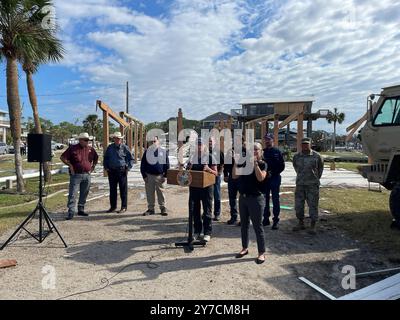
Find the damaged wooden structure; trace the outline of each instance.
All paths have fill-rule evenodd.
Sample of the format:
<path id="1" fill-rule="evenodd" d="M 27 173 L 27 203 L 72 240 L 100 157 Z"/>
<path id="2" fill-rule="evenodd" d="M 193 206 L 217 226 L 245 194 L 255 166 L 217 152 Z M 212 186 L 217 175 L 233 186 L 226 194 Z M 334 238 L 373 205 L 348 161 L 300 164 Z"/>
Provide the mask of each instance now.
<path id="1" fill-rule="evenodd" d="M 275 145 L 279 147 L 279 131 L 286 127 L 286 132 L 290 133 L 290 126 L 292 122 L 297 122 L 297 134 L 296 138 L 297 150 L 301 151 L 301 141 L 304 136 L 304 121 L 307 121 L 306 132 L 307 137 L 311 137 L 313 125 L 313 121 L 321 118 L 325 118 L 329 115 L 329 110 L 322 109 L 313 114 L 312 110 L 313 98 L 304 98 L 300 99 L 294 99 L 288 100 L 282 99 L 278 100 L 270 99 L 250 99 L 241 101 L 242 109 L 236 109 L 232 110 L 232 115 L 236 117 L 244 129 L 255 129 L 259 125 L 261 129 L 261 140 L 270 130 L 270 123 L 273 123 L 273 132 Z"/>
<path id="2" fill-rule="evenodd" d="M 125 138 L 126 143 L 130 149 L 133 154 L 134 160 L 137 161 L 141 159 L 143 155 L 146 144 L 146 131 L 144 123 L 138 119 L 131 115 L 125 112 L 116 113 L 116 112 L 101 100 L 98 100 L 96 104 L 97 108 L 101 109 L 103 113 L 103 141 L 102 143 L 104 151 L 110 143 L 109 120 L 113 120 L 119 124 L 121 133 Z"/>
<path id="3" fill-rule="evenodd" d="M 203 127 L 202 129 L 216 129 L 220 131 L 227 129 L 228 130 L 232 131 L 233 129 L 233 121 L 234 121 L 233 117 L 229 117 L 229 119 L 227 120 L 220 120 L 214 125 L 212 127 L 206 128 Z M 178 111 L 177 124 L 177 128 L 178 134 L 184 129 L 183 126 L 183 112 L 181 108 L 179 108 Z M 221 136 L 220 139 L 220 150 L 224 150 L 224 144 L 225 140 L 223 136 Z M 183 143 L 178 141 L 178 147 L 182 147 Z"/>

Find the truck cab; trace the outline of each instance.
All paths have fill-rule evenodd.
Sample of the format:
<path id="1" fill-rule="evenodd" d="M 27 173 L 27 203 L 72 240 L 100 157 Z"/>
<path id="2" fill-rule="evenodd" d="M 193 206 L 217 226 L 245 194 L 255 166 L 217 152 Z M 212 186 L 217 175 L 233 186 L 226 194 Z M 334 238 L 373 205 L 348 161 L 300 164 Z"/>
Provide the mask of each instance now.
<path id="1" fill-rule="evenodd" d="M 390 202 L 391 211 L 400 229 L 400 85 L 385 87 L 379 95 L 372 94 L 368 98 L 368 103 L 367 122 L 365 126 L 361 131 L 361 140 L 365 151 L 369 158 L 369 165 L 360 167 L 361 174 L 371 182 L 375 182 L 379 183 L 392 192 Z"/>

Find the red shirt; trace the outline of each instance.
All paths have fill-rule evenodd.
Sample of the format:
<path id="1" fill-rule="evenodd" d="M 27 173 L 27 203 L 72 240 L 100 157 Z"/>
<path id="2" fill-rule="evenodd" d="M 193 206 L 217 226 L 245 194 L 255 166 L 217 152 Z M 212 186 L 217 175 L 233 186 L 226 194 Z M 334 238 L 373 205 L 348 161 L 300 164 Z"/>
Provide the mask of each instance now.
<path id="1" fill-rule="evenodd" d="M 93 163 L 97 163 L 98 159 L 98 155 L 93 147 L 87 146 L 88 147 L 83 147 L 79 144 L 68 147 L 69 148 L 60 156 L 67 160 L 71 163 L 76 174 L 89 173 L 91 170 Z"/>

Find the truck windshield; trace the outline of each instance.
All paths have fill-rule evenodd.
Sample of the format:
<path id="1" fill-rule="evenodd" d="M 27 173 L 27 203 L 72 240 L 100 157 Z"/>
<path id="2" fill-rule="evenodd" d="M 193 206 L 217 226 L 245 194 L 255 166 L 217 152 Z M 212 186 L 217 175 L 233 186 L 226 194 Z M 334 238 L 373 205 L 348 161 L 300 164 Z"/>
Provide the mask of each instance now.
<path id="1" fill-rule="evenodd" d="M 382 105 L 375 117 L 373 124 L 375 126 L 400 126 L 400 97 L 394 97 L 390 98 L 387 98 Z"/>

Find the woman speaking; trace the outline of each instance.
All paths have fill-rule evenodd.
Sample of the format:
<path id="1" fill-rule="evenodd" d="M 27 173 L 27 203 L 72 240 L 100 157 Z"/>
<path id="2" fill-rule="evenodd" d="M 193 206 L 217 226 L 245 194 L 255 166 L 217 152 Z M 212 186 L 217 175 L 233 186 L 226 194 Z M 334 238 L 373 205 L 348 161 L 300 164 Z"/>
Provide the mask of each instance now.
<path id="1" fill-rule="evenodd" d="M 263 214 L 265 206 L 265 199 L 263 195 L 264 188 L 263 183 L 267 176 L 267 165 L 262 159 L 262 147 L 260 143 L 254 143 L 254 169 L 250 174 L 240 173 L 241 168 L 239 168 L 238 161 L 235 161 L 235 164 L 233 168 L 233 179 L 238 179 L 238 187 L 240 195 L 239 202 L 239 209 L 241 224 L 242 249 L 236 256 L 236 258 L 241 258 L 248 254 L 249 238 L 249 224 L 251 219 L 257 240 L 258 252 L 258 256 L 256 260 L 257 265 L 265 262 L 265 243 L 264 232 L 262 222 Z"/>

